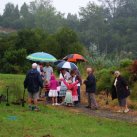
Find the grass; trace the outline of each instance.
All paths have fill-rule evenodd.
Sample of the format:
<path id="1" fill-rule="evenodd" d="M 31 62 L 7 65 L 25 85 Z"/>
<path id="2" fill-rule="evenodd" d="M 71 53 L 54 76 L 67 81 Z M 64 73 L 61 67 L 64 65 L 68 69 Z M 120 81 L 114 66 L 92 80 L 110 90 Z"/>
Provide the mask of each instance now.
<path id="1" fill-rule="evenodd" d="M 136 137 L 137 133 L 137 125 L 124 122 L 117 121 L 92 117 L 83 114 L 68 112 L 65 110 L 60 109 L 49 106 L 44 106 L 42 105 L 40 106 L 41 110 L 40 112 L 35 112 L 29 111 L 27 105 L 23 108 L 20 106 L 16 106 L 12 105 L 8 107 L 5 106 L 5 103 L 1 103 L 3 104 L 0 104 L 0 137 L 43 137 L 47 135 L 51 135 L 46 137 Z M 8 75 L 0 74 L 0 92 L 4 93 L 5 86 L 8 85 L 15 83 L 14 87 L 19 86 L 22 91 L 23 89 L 23 85 L 24 75 Z M 10 116 L 15 116 L 15 119 L 10 118 Z"/>
<path id="2" fill-rule="evenodd" d="M 7 90 L 6 86 L 9 86 L 9 96 L 11 101 L 16 101 L 22 98 L 23 92 L 23 83 L 25 76 L 23 75 L 4 74 L 0 74 L 0 94 L 2 94 L 6 95 L 6 90 Z"/>
<path id="3" fill-rule="evenodd" d="M 67 112 L 64 110 L 62 110 L 48 106 L 48 107 L 41 106 L 41 112 L 34 112 L 28 111 L 27 106 L 25 107 L 27 108 L 22 108 L 18 106 L 12 106 L 6 107 L 3 103 L 0 107 L 0 137 L 44 137 L 42 136 L 50 135 L 54 137 L 130 137 L 136 137 L 137 133 L 137 126 L 132 124 L 121 122 L 104 119 L 101 119 L 80 114 L 76 113 Z M 16 116 L 16 120 L 10 119 L 9 119 L 9 116 Z"/>

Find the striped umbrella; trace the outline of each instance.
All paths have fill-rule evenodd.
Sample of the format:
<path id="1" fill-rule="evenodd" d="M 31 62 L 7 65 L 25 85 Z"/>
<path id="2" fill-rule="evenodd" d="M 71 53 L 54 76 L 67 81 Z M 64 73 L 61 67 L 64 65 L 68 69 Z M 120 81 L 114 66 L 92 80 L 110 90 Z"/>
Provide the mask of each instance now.
<path id="1" fill-rule="evenodd" d="M 43 52 L 37 52 L 32 54 L 31 54 L 25 58 L 29 59 L 28 60 L 40 62 L 54 62 L 58 60 L 53 56 L 50 54 Z"/>
<path id="2" fill-rule="evenodd" d="M 61 68 L 75 70 L 73 69 L 78 69 L 78 67 L 73 63 L 65 61 L 64 61 L 60 63 L 56 66 L 61 69 Z"/>
<path id="3" fill-rule="evenodd" d="M 82 55 L 78 54 L 70 54 L 68 55 L 62 59 L 70 62 L 86 62 L 87 61 Z"/>

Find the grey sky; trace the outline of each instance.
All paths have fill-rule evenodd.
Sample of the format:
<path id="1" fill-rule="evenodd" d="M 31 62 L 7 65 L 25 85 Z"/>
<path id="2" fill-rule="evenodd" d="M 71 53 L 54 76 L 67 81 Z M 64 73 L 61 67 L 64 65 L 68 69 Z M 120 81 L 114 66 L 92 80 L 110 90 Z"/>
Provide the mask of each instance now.
<path id="1" fill-rule="evenodd" d="M 51 0 L 53 1 L 53 5 L 55 6 L 57 10 L 67 14 L 68 12 L 73 13 L 78 13 L 79 7 L 83 7 L 83 6 L 85 7 L 89 1 L 92 1 L 97 2 L 97 0 Z M 0 13 L 3 13 L 3 9 L 4 9 L 6 3 L 10 2 L 16 4 L 18 4 L 20 8 L 20 6 L 25 2 L 28 3 L 34 0 L 0 0 Z"/>

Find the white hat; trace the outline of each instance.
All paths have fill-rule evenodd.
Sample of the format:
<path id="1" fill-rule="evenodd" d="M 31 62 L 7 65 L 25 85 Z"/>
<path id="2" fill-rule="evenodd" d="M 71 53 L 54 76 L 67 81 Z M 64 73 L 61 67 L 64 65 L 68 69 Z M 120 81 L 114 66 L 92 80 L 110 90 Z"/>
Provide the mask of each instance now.
<path id="1" fill-rule="evenodd" d="M 37 67 L 37 63 L 33 63 L 32 66 L 33 69 L 36 69 Z"/>

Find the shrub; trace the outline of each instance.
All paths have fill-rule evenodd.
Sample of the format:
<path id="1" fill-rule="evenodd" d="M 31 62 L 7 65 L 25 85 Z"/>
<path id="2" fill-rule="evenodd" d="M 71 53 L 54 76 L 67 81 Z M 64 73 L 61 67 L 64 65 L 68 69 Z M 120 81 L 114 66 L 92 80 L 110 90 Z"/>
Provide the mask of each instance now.
<path id="1" fill-rule="evenodd" d="M 110 69 L 103 69 L 101 70 L 96 74 L 97 78 L 97 91 L 99 92 L 103 90 L 106 90 L 111 91 L 112 83 L 112 78 L 111 74 L 112 76 L 111 71 Z"/>
<path id="2" fill-rule="evenodd" d="M 132 60 L 128 59 L 124 59 L 120 61 L 120 67 L 123 68 L 128 67 L 134 62 Z"/>
<path id="3" fill-rule="evenodd" d="M 131 68 L 131 72 L 135 74 L 137 74 L 137 60 L 135 60 L 132 65 Z"/>
<path id="4" fill-rule="evenodd" d="M 130 98 L 134 100 L 135 98 L 137 101 L 137 82 L 135 83 L 134 83 L 130 97 L 132 97 Z"/>

